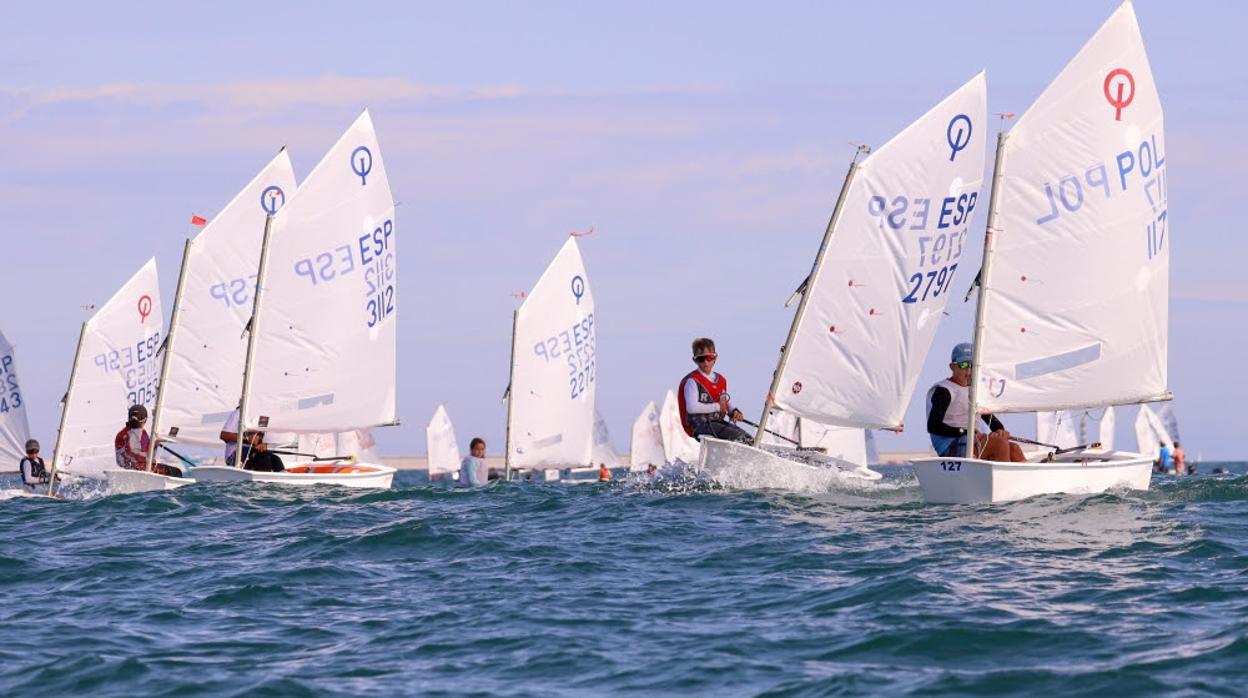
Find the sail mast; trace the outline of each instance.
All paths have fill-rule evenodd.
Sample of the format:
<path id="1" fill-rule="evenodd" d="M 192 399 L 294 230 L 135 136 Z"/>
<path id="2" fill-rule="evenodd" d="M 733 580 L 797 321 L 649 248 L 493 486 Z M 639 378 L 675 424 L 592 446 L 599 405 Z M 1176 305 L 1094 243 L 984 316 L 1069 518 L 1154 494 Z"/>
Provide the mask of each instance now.
<path id="1" fill-rule="evenodd" d="M 165 395 L 165 387 L 170 365 L 169 358 L 173 350 L 176 325 L 177 327 L 192 240 L 188 238 L 185 242 L 183 255 L 168 332 L 166 336 L 157 395 L 153 411 L 151 429 L 151 446 L 146 455 L 145 470 L 150 472 L 153 468 L 155 453 L 160 441 L 159 432 L 160 419 Z"/>
<path id="2" fill-rule="evenodd" d="M 760 418 L 754 441 L 755 447 L 760 446 L 767 427 L 771 410 L 788 357 L 788 349 L 795 336 L 817 279 L 823 258 L 827 251 L 830 240 L 840 216 L 853 178 L 857 170 L 857 157 L 865 148 L 859 147 L 852 159 L 830 218 L 813 266 L 791 325 L 767 394 L 762 414 Z"/>
<path id="3" fill-rule="evenodd" d="M 257 333 L 261 306 L 261 299 L 266 278 L 271 228 L 274 216 L 269 213 L 266 218 L 260 259 L 253 303 L 253 311 L 248 325 L 249 329 L 248 343 L 244 371 L 242 390 L 240 398 L 238 427 L 235 457 L 235 466 L 241 469 L 243 465 L 243 442 L 251 384 Z"/>
<path id="4" fill-rule="evenodd" d="M 509 380 L 507 392 L 507 412 L 505 446 L 505 473 L 504 480 L 509 482 L 510 478 L 512 443 L 512 427 L 514 396 L 513 391 L 514 385 L 516 333 L 517 329 L 519 308 L 513 310 L 513 328 L 510 354 L 509 375 Z"/>
<path id="5" fill-rule="evenodd" d="M 994 160 L 993 178 L 990 191 L 989 209 L 985 233 L 982 265 L 981 263 L 979 293 L 977 299 L 975 323 L 972 338 L 972 371 L 968 390 L 969 402 L 966 458 L 974 458 L 975 431 L 978 418 L 978 393 L 982 339 L 986 304 L 985 299 L 990 280 L 990 268 L 995 239 L 1000 184 L 1006 143 L 1009 135 L 1003 131 L 998 133 L 998 140 Z"/>
<path id="6" fill-rule="evenodd" d="M 71 368 L 71 374 L 68 387 L 66 392 L 57 434 L 57 440 L 54 447 L 52 468 L 49 474 L 48 495 L 52 496 L 56 477 L 56 473 L 60 463 L 60 449 L 68 411 L 77 376 L 77 369 L 81 351 L 85 339 L 88 322 L 83 322 L 80 329 L 80 334 Z"/>

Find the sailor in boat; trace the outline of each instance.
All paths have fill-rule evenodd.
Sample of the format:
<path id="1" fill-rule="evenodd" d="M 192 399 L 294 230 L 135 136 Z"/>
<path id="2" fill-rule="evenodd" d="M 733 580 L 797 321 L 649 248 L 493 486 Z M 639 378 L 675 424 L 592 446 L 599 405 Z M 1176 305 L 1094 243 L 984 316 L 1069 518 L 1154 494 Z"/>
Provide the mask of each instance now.
<path id="1" fill-rule="evenodd" d="M 687 434 L 696 438 L 710 436 L 721 439 L 750 443 L 752 438 L 732 422 L 740 420 L 743 416 L 739 409 L 732 406 L 727 389 L 727 378 L 713 371 L 717 358 L 714 341 L 704 337 L 695 339 L 692 344 L 693 361 L 697 364 L 697 368 L 682 379 L 678 392 L 678 401 L 682 425 Z"/>
<path id="2" fill-rule="evenodd" d="M 657 467 L 654 463 L 647 465 L 646 475 L 647 481 L 653 481 L 657 479 Z"/>
<path id="3" fill-rule="evenodd" d="M 132 470 L 146 470 L 147 457 L 152 447 L 151 439 L 145 428 L 149 413 L 143 404 L 131 405 L 128 411 L 126 424 L 115 436 L 114 443 L 116 464 L 121 468 Z M 182 477 L 182 471 L 176 467 L 154 463 L 153 472 L 163 476 Z"/>
<path id="4" fill-rule="evenodd" d="M 285 472 L 284 464 L 279 456 L 268 451 L 268 446 L 264 441 L 264 431 L 248 431 L 244 434 L 243 463 L 242 467 L 246 470 L 265 472 Z M 240 409 L 236 408 L 227 420 L 218 437 L 225 443 L 225 462 L 233 467 L 236 461 L 236 453 L 238 446 L 238 434 L 240 415 Z"/>
<path id="5" fill-rule="evenodd" d="M 935 384 L 929 391 L 927 397 L 927 429 L 933 446 L 938 456 L 955 458 L 966 457 L 966 426 L 968 422 L 969 400 L 968 388 L 971 376 L 973 346 L 969 343 L 959 343 L 952 351 L 950 364 L 951 376 Z M 986 436 L 977 430 L 975 435 L 976 453 L 982 460 L 1025 462 L 1026 458 L 1018 445 L 1010 441 L 1010 435 L 1001 422 L 993 415 L 987 414 L 982 416 L 991 433 Z"/>
<path id="6" fill-rule="evenodd" d="M 607 467 L 605 463 L 600 463 L 600 467 L 598 477 L 599 482 L 608 482 L 612 480 L 612 475 L 610 471 Z"/>
<path id="7" fill-rule="evenodd" d="M 459 486 L 470 487 L 482 486 L 488 483 L 489 475 L 488 466 L 484 460 L 486 453 L 486 443 L 481 437 L 474 437 L 470 443 L 469 455 L 465 456 L 462 461 L 459 476 Z"/>
<path id="8" fill-rule="evenodd" d="M 1171 449 L 1163 442 L 1159 442 L 1160 449 L 1157 461 L 1155 463 L 1155 471 L 1159 473 L 1170 473 L 1178 475 L 1183 474 L 1173 467 L 1173 462 Z"/>
<path id="9" fill-rule="evenodd" d="M 1175 468 L 1176 474 L 1183 475 L 1192 475 L 1196 474 L 1194 465 L 1190 470 L 1186 462 L 1186 455 L 1180 446 L 1179 442 L 1175 441 L 1171 455 Z"/>
<path id="10" fill-rule="evenodd" d="M 22 484 L 25 490 L 32 493 L 45 490 L 49 481 L 49 474 L 44 460 L 39 456 L 40 448 L 39 442 L 34 439 L 28 439 L 25 444 L 26 456 L 20 460 L 19 468 Z"/>

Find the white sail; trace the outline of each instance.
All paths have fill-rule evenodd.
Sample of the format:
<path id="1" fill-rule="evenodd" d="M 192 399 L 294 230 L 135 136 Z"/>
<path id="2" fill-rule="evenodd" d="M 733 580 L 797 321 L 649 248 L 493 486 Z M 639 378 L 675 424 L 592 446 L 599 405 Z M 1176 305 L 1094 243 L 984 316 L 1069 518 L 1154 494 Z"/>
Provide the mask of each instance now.
<path id="1" fill-rule="evenodd" d="M 777 408 L 773 408 L 765 432 L 761 435 L 760 443 L 764 445 L 792 447 L 800 445 L 800 436 L 798 426 L 798 418 L 791 413 Z"/>
<path id="2" fill-rule="evenodd" d="M 674 390 L 668 389 L 660 413 L 660 427 L 663 440 L 666 459 L 669 463 L 683 462 L 692 465 L 698 461 L 700 449 L 698 441 L 686 433 L 680 419 L 678 400 Z"/>
<path id="3" fill-rule="evenodd" d="M 53 466 L 58 470 L 98 478 L 104 469 L 117 467 L 114 448 L 114 437 L 125 425 L 129 406 L 139 404 L 152 408 L 159 385 L 160 360 L 157 355 L 162 340 L 164 319 L 161 305 L 156 261 L 153 257 L 113 295 L 84 325 L 58 437 Z"/>
<path id="4" fill-rule="evenodd" d="M 382 463 L 370 430 L 366 429 L 357 429 L 343 432 L 319 433 L 301 433 L 293 435 L 297 440 L 297 449 L 299 453 L 325 458 L 329 457 L 354 456 L 356 461 L 371 463 Z M 279 437 L 272 432 L 267 432 L 266 439 L 276 443 Z"/>
<path id="5" fill-rule="evenodd" d="M 25 442 L 31 437 L 26 412 L 26 401 L 18 377 L 14 347 L 0 331 L 0 472 L 12 472 L 17 470 L 21 459 L 25 457 Z"/>
<path id="6" fill-rule="evenodd" d="M 1036 412 L 1036 441 L 1064 448 L 1070 448 L 1081 444 L 1078 421 L 1086 416 L 1081 412 L 1061 411 Z"/>
<path id="7" fill-rule="evenodd" d="M 858 465 L 868 465 L 868 460 L 866 432 L 859 428 L 817 424 L 814 420 L 802 419 L 800 424 L 801 438 L 801 445 L 806 448 L 820 448 L 827 455 L 842 459 Z"/>
<path id="8" fill-rule="evenodd" d="M 185 443 L 219 447 L 219 434 L 224 423 L 237 406 L 241 392 L 247 341 L 243 331 L 250 316 L 266 216 L 279 210 L 289 196 L 294 195 L 296 183 L 290 160 L 284 148 L 192 241 L 188 249 L 176 327 L 170 329 L 176 337 L 165 360 L 168 364 L 158 428 L 162 437 Z"/>
<path id="9" fill-rule="evenodd" d="M 633 425 L 630 452 L 630 470 L 638 471 L 646 469 L 648 465 L 660 466 L 666 463 L 662 434 L 660 426 L 658 409 L 654 401 L 649 401 Z"/>
<path id="10" fill-rule="evenodd" d="M 608 468 L 614 468 L 619 466 L 619 458 L 612 444 L 608 428 L 602 415 L 595 409 L 594 413 L 595 419 L 593 429 L 593 436 L 594 442 L 592 458 L 593 463 L 599 465 L 605 464 Z"/>
<path id="11" fill-rule="evenodd" d="M 858 167 L 820 265 L 813 270 L 805 304 L 777 381 L 775 405 L 821 424 L 866 427 L 899 427 L 948 299 L 975 276 L 965 268 L 964 252 L 970 248 L 969 224 L 981 200 L 986 138 L 986 78 L 980 73 L 879 149 Z"/>
<path id="12" fill-rule="evenodd" d="M 593 458 L 596 381 L 596 322 L 593 294 L 576 239 L 570 236 L 515 314 L 514 351 L 509 394 L 508 463 L 513 468 L 556 468 L 588 465 Z"/>
<path id="13" fill-rule="evenodd" d="M 994 412 L 1034 411 L 1143 402 L 1167 397 L 1167 319 L 1170 236 L 1167 221 L 1166 153 L 1162 109 L 1131 2 L 1122 4 L 1011 129 L 1005 142 L 990 265 L 984 280 L 976 395 L 979 409 Z"/>
<path id="14" fill-rule="evenodd" d="M 1113 450 L 1115 442 L 1115 429 L 1116 425 L 1115 416 L 1115 410 L 1113 406 L 1107 406 L 1104 411 L 1099 423 L 1099 433 L 1098 440 L 1104 450 Z"/>
<path id="15" fill-rule="evenodd" d="M 450 417 L 444 405 L 439 404 L 426 428 L 428 473 L 431 477 L 444 474 L 457 473 L 461 465 L 462 457 Z"/>
<path id="16" fill-rule="evenodd" d="M 1134 429 L 1137 440 L 1137 452 L 1149 456 L 1155 460 L 1158 456 L 1162 445 L 1172 449 L 1173 443 L 1162 422 L 1147 404 L 1141 405 L 1134 424 Z"/>
<path id="17" fill-rule="evenodd" d="M 395 422 L 395 395 L 397 300 L 397 234 L 393 201 L 372 120 L 366 110 L 336 143 L 273 220 L 260 313 L 255 322 L 256 337 L 246 426 L 297 432 L 340 432 Z"/>
<path id="18" fill-rule="evenodd" d="M 1172 402 L 1164 402 L 1155 406 L 1154 412 L 1161 421 L 1164 426 L 1167 433 L 1173 441 L 1178 442 L 1182 440 L 1180 435 L 1178 422 Z"/>

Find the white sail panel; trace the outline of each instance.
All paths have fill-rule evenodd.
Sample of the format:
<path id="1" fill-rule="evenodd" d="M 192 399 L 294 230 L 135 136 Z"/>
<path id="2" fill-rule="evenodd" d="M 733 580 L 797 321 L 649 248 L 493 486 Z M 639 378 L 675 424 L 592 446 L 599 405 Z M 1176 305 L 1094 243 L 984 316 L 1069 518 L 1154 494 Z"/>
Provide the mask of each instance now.
<path id="1" fill-rule="evenodd" d="M 1057 446 L 1061 448 L 1069 448 L 1079 445 L 1081 437 L 1078 431 L 1078 420 L 1084 417 L 1082 412 L 1060 411 L 1036 412 L 1036 440 L 1043 443 Z"/>
<path id="2" fill-rule="evenodd" d="M 0 331 L 0 472 L 12 472 L 17 470 L 21 459 L 25 457 L 25 442 L 31 437 L 26 412 L 26 399 L 18 377 L 14 347 Z"/>
<path id="3" fill-rule="evenodd" d="M 344 432 L 328 433 L 303 433 L 289 435 L 297 439 L 297 452 L 318 457 L 353 456 L 357 461 L 369 463 L 382 463 L 370 430 L 366 429 L 358 429 Z M 272 443 L 277 443 L 279 435 L 269 431 L 265 437 Z"/>
<path id="4" fill-rule="evenodd" d="M 593 294 L 576 239 L 569 237 L 518 310 L 515 318 L 513 363 L 510 391 L 508 461 L 511 467 L 526 468 L 587 466 L 593 458 L 596 381 L 596 320 Z"/>
<path id="5" fill-rule="evenodd" d="M 152 409 L 159 386 L 160 361 L 157 357 L 162 340 L 164 319 L 161 305 L 156 261 L 153 257 L 105 303 L 84 326 L 70 390 L 64 408 L 62 431 L 58 435 L 54 466 L 58 470 L 98 478 L 104 469 L 116 467 L 114 437 L 126 424 L 128 407 L 137 403 Z"/>
<path id="6" fill-rule="evenodd" d="M 807 448 L 821 448 L 825 454 L 859 465 L 865 466 L 869 462 L 866 436 L 867 432 L 859 428 L 817 424 L 814 420 L 802 419 L 800 423 L 801 445 Z"/>
<path id="7" fill-rule="evenodd" d="M 592 460 L 594 464 L 605 465 L 609 468 L 619 467 L 619 458 L 612 444 L 608 428 L 602 415 L 595 409 L 595 419 L 593 429 L 594 442 Z"/>
<path id="8" fill-rule="evenodd" d="M 964 267 L 972 216 L 981 202 L 986 140 L 986 78 L 981 72 L 860 164 L 819 267 L 813 270 L 806 302 L 779 378 L 775 404 L 799 416 L 832 426 L 899 427 L 948 299 L 975 275 Z"/>
<path id="9" fill-rule="evenodd" d="M 1167 318 L 1170 236 L 1167 221 L 1166 151 L 1162 109 L 1132 5 L 1128 1 L 1120 6 L 1010 131 L 1005 145 L 989 278 L 985 279 L 977 400 L 981 409 L 993 412 L 1049 410 L 1140 402 L 1167 396 Z"/>
<path id="10" fill-rule="evenodd" d="M 393 201 L 380 149 L 368 111 L 364 112 L 325 156 L 273 220 L 268 263 L 259 316 L 246 425 L 295 432 L 335 432 L 395 422 L 395 394 L 397 299 L 397 233 Z"/>
<path id="11" fill-rule="evenodd" d="M 1116 425 L 1115 414 L 1115 410 L 1113 406 L 1107 406 L 1104 411 L 1099 423 L 1099 433 L 1098 440 L 1104 450 L 1113 450 L 1115 442 L 1115 431 Z"/>
<path id="12" fill-rule="evenodd" d="M 664 449 L 667 462 L 671 463 L 682 462 L 688 464 L 693 464 L 697 462 L 700 452 L 700 446 L 697 440 L 687 434 L 681 422 L 677 397 L 674 390 L 669 389 L 666 393 L 660 414 L 660 427 L 664 445 Z"/>
<path id="13" fill-rule="evenodd" d="M 764 445 L 791 447 L 800 445 L 800 437 L 797 417 L 791 413 L 777 408 L 773 408 L 766 427 L 767 431 L 762 434 L 760 443 Z"/>
<path id="14" fill-rule="evenodd" d="M 1157 405 L 1153 411 L 1160 420 L 1170 438 L 1177 442 L 1181 442 L 1178 422 L 1172 402 L 1164 402 Z"/>
<path id="15" fill-rule="evenodd" d="M 654 401 L 649 401 L 633 425 L 630 452 L 630 469 L 636 471 L 646 469 L 648 465 L 660 466 L 666 463 L 662 434 L 659 421 L 659 411 Z"/>
<path id="16" fill-rule="evenodd" d="M 444 405 L 439 404 L 426 428 L 428 473 L 431 477 L 443 474 L 457 473 L 461 465 L 462 457 L 451 420 Z"/>
<path id="17" fill-rule="evenodd" d="M 1134 425 L 1134 429 L 1137 440 L 1137 452 L 1149 456 L 1154 459 L 1158 458 L 1162 445 L 1173 449 L 1173 442 L 1161 420 L 1147 404 L 1141 404 Z"/>
<path id="18" fill-rule="evenodd" d="M 168 367 L 158 427 L 162 437 L 181 442 L 218 447 L 220 429 L 237 406 L 241 395 L 247 340 L 243 331 L 251 314 L 257 272 L 266 216 L 277 212 L 295 191 L 296 183 L 289 157 L 284 149 L 213 218 L 195 238 L 188 249 L 182 295 L 171 350 L 165 358 Z"/>

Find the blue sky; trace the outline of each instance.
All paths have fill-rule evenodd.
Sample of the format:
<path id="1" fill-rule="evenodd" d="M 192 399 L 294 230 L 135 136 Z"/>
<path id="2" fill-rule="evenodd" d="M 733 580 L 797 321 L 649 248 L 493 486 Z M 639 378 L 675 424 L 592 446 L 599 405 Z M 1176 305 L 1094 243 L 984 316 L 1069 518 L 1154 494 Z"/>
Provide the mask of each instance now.
<path id="1" fill-rule="evenodd" d="M 446 402 L 462 441 L 477 433 L 501 450 L 513 292 L 531 287 L 568 232 L 596 227 L 582 247 L 600 306 L 600 405 L 621 451 L 636 414 L 689 370 L 688 341 L 697 334 L 715 337 L 737 401 L 756 416 L 790 317 L 781 305 L 809 267 L 854 143 L 881 143 L 983 67 L 988 70 L 990 111 L 1022 111 L 1118 4 L 1110 2 L 638 3 L 608 7 L 587 3 L 256 3 L 31 4 L 8 8 L 0 37 L 0 246 L 7 292 L 0 301 L 0 326 L 16 345 L 36 436 L 52 441 L 83 305 L 102 302 L 151 254 L 158 256 L 168 307 L 190 214 L 212 215 L 285 144 L 301 180 L 363 106 L 371 109 L 401 208 L 400 426 L 378 436 L 387 453 L 424 453 L 424 425 L 438 402 Z M 1187 447 L 1209 459 L 1243 457 L 1241 403 L 1248 387 L 1242 364 L 1248 285 L 1241 268 L 1248 249 L 1237 211 L 1248 169 L 1248 61 L 1242 44 L 1248 9 L 1237 4 L 1145 0 L 1135 3 L 1166 110 L 1171 172 L 1172 291 L 1170 380 Z M 970 335 L 971 305 L 952 304 L 919 388 L 939 378 L 948 346 Z M 914 401 L 903 436 L 880 435 L 882 449 L 923 448 L 922 405 Z"/>

